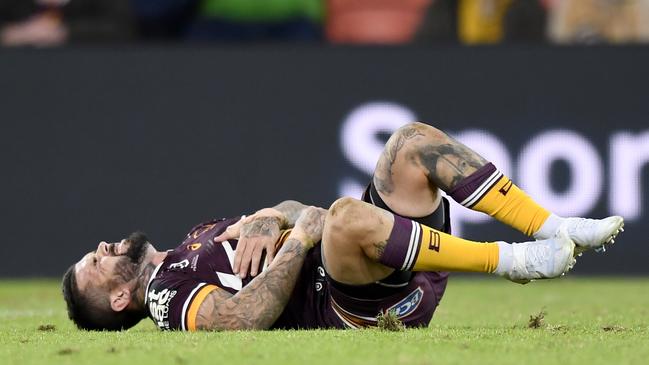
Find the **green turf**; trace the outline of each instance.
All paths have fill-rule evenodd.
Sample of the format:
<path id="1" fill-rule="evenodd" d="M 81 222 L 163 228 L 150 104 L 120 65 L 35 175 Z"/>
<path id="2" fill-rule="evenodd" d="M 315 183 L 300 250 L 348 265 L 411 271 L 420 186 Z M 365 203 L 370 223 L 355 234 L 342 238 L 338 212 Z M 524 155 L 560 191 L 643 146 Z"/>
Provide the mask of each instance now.
<path id="1" fill-rule="evenodd" d="M 78 331 L 66 319 L 57 281 L 0 281 L 0 364 L 117 364 L 123 362 L 130 364 L 301 364 L 402 364 L 406 365 L 435 364 L 649 364 L 649 278 L 588 279 L 572 278 L 520 286 L 501 280 L 480 280 L 465 278 L 451 280 L 446 295 L 429 328 L 396 332 L 373 330 L 269 331 L 263 332 L 199 333 L 159 332 L 148 321 L 125 333 L 93 333 Z M 548 313 L 541 328 L 528 328 L 529 316 L 542 310 Z"/>

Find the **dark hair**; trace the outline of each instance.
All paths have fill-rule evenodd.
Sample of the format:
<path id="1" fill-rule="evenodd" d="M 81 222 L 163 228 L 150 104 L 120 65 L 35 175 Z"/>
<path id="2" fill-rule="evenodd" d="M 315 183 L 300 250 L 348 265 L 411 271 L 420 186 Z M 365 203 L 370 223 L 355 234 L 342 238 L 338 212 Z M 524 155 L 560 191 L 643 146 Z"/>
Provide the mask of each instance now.
<path id="1" fill-rule="evenodd" d="M 114 331 L 125 330 L 132 327 L 145 317 L 143 313 L 125 310 L 120 312 L 113 311 L 106 295 L 92 288 L 87 288 L 83 294 L 79 289 L 77 285 L 74 264 L 64 274 L 62 282 L 62 293 L 67 305 L 68 316 L 76 325 L 79 329 L 92 330 L 107 330 Z"/>

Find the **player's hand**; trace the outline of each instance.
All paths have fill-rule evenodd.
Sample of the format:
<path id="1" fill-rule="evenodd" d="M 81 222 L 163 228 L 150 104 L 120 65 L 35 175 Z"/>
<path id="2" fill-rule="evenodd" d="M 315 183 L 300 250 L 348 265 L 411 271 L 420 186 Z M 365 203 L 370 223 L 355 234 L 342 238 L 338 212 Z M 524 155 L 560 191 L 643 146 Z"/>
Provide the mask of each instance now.
<path id="1" fill-rule="evenodd" d="M 318 207 L 310 206 L 304 210 L 296 222 L 291 234 L 291 236 L 295 237 L 305 244 L 308 249 L 312 248 L 317 242 L 321 241 L 324 226 L 325 218 L 327 214 L 327 210 Z"/>
<path id="2" fill-rule="evenodd" d="M 267 208 L 261 210 L 250 216 L 243 218 L 233 225 L 229 226 L 224 233 L 214 239 L 216 241 L 238 238 L 238 242 L 233 265 L 233 272 L 243 279 L 250 273 L 251 276 L 256 276 L 259 272 L 260 264 L 264 251 L 269 264 L 274 258 L 276 251 L 275 245 L 280 235 L 280 229 L 285 222 L 285 219 L 279 211 L 271 208 Z"/>

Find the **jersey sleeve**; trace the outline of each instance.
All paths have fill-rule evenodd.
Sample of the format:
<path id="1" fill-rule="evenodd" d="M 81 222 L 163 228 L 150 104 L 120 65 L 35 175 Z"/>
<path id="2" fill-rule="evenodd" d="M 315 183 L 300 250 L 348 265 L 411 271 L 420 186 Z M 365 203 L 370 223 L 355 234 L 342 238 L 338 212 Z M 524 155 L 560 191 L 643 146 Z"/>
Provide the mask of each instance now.
<path id="1" fill-rule="evenodd" d="M 163 281 L 151 286 L 147 292 L 146 302 L 149 308 L 150 315 L 156 326 L 163 330 L 171 330 L 196 331 L 196 320 L 199 308 L 209 294 L 216 290 L 223 290 L 218 286 L 210 283 L 187 281 L 180 283 L 167 283 Z"/>
<path id="2" fill-rule="evenodd" d="M 196 318 L 201 305 L 205 300 L 209 294 L 215 290 L 220 290 L 218 286 L 212 284 L 200 283 L 194 288 L 186 299 L 183 305 L 180 321 L 181 323 L 181 329 L 185 331 L 196 331 Z"/>

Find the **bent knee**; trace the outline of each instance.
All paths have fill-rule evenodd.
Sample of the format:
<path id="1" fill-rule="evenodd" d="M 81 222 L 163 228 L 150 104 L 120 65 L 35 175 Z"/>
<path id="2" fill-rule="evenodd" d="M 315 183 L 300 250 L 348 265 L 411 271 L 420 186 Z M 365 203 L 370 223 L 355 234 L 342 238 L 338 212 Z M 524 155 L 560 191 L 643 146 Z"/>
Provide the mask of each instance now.
<path id="1" fill-rule="evenodd" d="M 347 197 L 343 197 L 336 200 L 329 209 L 327 217 L 325 221 L 325 229 L 330 236 L 339 238 L 343 237 L 348 239 L 357 237 L 367 233 L 368 227 L 368 218 L 370 214 L 369 210 L 372 206 L 359 200 Z M 336 241 L 340 241 L 338 238 Z"/>
<path id="2" fill-rule="evenodd" d="M 356 199 L 348 197 L 344 197 L 336 200 L 329 208 L 326 222 L 337 228 L 341 228 L 355 224 L 361 217 L 363 208 L 362 205 L 367 204 Z"/>
<path id="3" fill-rule="evenodd" d="M 441 130 L 427 124 L 420 122 L 412 122 L 401 127 L 394 132 L 389 139 L 382 154 L 376 169 L 384 169 L 397 161 L 397 155 L 403 155 L 408 161 L 410 155 L 418 153 L 427 146 L 443 144 L 448 142 L 450 138 L 446 133 Z"/>
<path id="4" fill-rule="evenodd" d="M 444 139 L 449 138 L 447 134 L 441 130 L 431 125 L 421 122 L 411 122 L 399 128 L 395 133 L 400 135 L 407 134 L 412 134 L 413 129 L 414 130 L 430 138 L 440 139 Z"/>
<path id="5" fill-rule="evenodd" d="M 336 200 L 330 207 L 325 223 L 325 229 L 331 235 L 339 238 L 343 237 L 346 241 L 353 240 L 359 242 L 363 242 L 372 237 L 379 231 L 384 230 L 384 226 L 389 225 L 393 218 L 389 212 L 362 201 L 347 197 Z"/>

